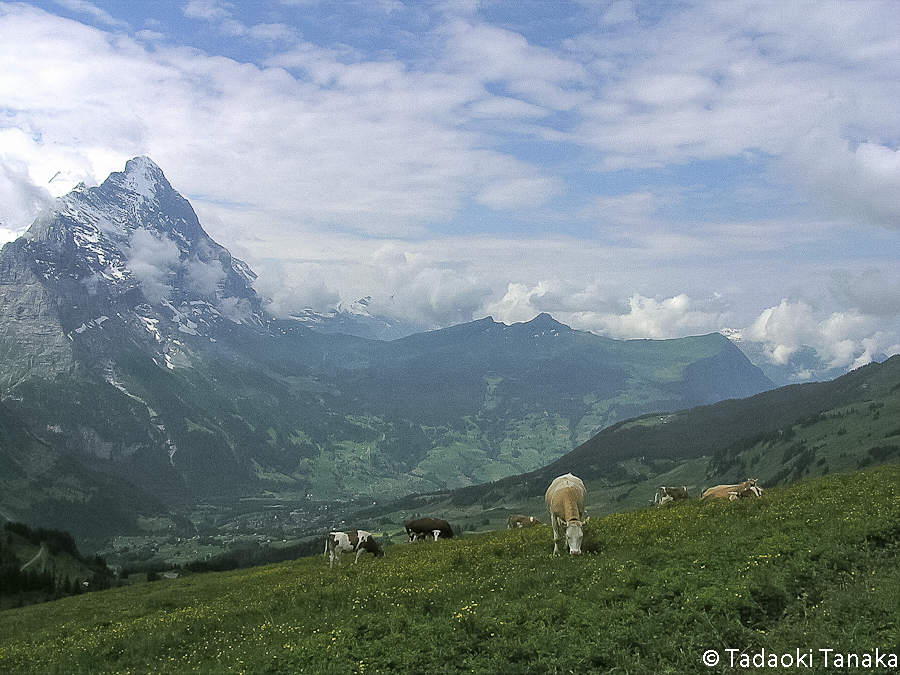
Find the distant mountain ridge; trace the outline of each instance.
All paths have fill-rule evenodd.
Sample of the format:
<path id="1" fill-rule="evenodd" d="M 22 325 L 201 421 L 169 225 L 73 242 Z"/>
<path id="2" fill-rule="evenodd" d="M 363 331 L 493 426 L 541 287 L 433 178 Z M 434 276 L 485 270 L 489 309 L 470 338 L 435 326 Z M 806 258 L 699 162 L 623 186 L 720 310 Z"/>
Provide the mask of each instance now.
<path id="1" fill-rule="evenodd" d="M 488 318 L 438 331 L 414 334 L 388 342 L 313 329 L 299 321 L 273 319 L 252 286 L 254 273 L 205 233 L 188 201 L 175 191 L 151 159 L 140 157 L 95 188 L 78 187 L 0 252 L 0 414 L 17 421 L 0 453 L 0 510 L 21 521 L 73 530 L 64 518 L 85 522 L 104 512 L 122 530 L 140 514 L 172 509 L 184 514 L 204 503 L 235 505 L 246 499 L 295 504 L 300 511 L 338 500 L 384 497 L 488 482 L 546 465 L 611 424 L 636 415 L 751 395 L 773 386 L 729 340 L 718 334 L 667 341 L 618 341 L 570 329 L 544 314 L 525 324 L 503 325 Z M 32 461 L 39 447 L 46 461 Z"/>
<path id="2" fill-rule="evenodd" d="M 323 311 L 309 308 L 292 314 L 290 318 L 318 332 L 329 334 L 337 333 L 378 340 L 392 340 L 428 330 L 426 326 L 410 322 L 388 318 L 371 312 L 369 306 L 370 297 L 364 297 L 352 303 L 342 302 L 329 310 Z"/>
<path id="3" fill-rule="evenodd" d="M 649 506 L 659 486 L 686 486 L 693 499 L 699 497 L 705 487 L 757 478 L 765 489 L 786 485 L 805 478 L 858 470 L 869 466 L 900 461 L 900 355 L 880 363 L 874 362 L 831 381 L 789 385 L 740 400 L 728 400 L 671 413 L 643 415 L 609 426 L 556 461 L 533 471 L 494 482 L 426 495 L 415 495 L 360 511 L 354 520 L 364 527 L 383 521 L 399 522 L 405 514 L 436 513 L 463 526 L 476 515 L 479 522 L 490 523 L 489 528 L 504 527 L 509 513 L 543 514 L 543 494 L 554 477 L 570 472 L 582 478 L 588 486 L 587 505 L 589 514 L 597 516 Z"/>

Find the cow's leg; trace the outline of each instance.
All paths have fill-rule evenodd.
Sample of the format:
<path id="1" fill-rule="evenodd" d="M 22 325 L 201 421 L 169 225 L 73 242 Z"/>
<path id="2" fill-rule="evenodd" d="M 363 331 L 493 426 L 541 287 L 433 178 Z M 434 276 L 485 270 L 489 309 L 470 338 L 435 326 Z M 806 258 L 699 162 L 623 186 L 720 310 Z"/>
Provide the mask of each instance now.
<path id="1" fill-rule="evenodd" d="M 441 530 L 437 529 L 436 529 L 432 531 L 432 533 L 434 537 L 434 541 L 438 541 L 439 535 L 440 537 Z"/>
<path id="2" fill-rule="evenodd" d="M 555 514 L 554 515 L 551 511 L 550 516 L 554 541 L 554 547 L 553 554 L 555 555 L 559 553 L 558 541 L 560 537 L 558 520 Z"/>

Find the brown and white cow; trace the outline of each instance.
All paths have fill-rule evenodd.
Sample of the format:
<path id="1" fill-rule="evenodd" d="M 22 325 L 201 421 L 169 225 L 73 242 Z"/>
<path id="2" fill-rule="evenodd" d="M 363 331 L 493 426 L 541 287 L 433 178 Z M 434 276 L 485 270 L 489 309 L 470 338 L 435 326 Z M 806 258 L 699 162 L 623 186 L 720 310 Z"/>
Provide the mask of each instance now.
<path id="1" fill-rule="evenodd" d="M 453 538 L 453 531 L 451 526 L 446 520 L 427 517 L 412 520 L 404 524 L 409 538 L 409 542 L 411 542 L 431 536 L 436 542 L 439 538 L 448 539 Z"/>
<path id="2" fill-rule="evenodd" d="M 580 555 L 583 536 L 582 526 L 587 523 L 588 519 L 581 520 L 584 514 L 584 500 L 586 491 L 583 481 L 570 473 L 568 473 L 553 480 L 545 495 L 545 500 L 549 514 L 553 531 L 554 543 L 554 555 L 559 553 L 560 527 L 565 527 L 565 537 L 570 555 Z"/>
<path id="3" fill-rule="evenodd" d="M 519 529 L 532 527 L 543 524 L 533 516 L 517 515 L 511 515 L 508 519 L 508 529 Z"/>
<path id="4" fill-rule="evenodd" d="M 329 556 L 330 568 L 336 560 L 340 565 L 342 553 L 356 551 L 355 565 L 358 561 L 360 556 L 365 552 L 370 552 L 376 557 L 384 557 L 384 552 L 379 544 L 369 532 L 358 530 L 353 530 L 346 532 L 330 532 L 327 538 L 324 556 Z"/>
<path id="5" fill-rule="evenodd" d="M 765 491 L 754 481 L 750 484 L 751 481 L 747 481 L 741 485 L 741 487 L 728 496 L 733 501 L 738 499 L 753 498 L 757 498 L 762 497 Z"/>
<path id="6" fill-rule="evenodd" d="M 685 486 L 679 487 L 659 487 L 654 499 L 654 504 L 660 506 L 681 500 L 687 499 L 691 498 Z"/>
<path id="7" fill-rule="evenodd" d="M 702 499 L 727 498 L 732 501 L 745 498 L 754 498 L 761 497 L 764 492 L 762 488 L 758 486 L 756 479 L 749 479 L 739 484 L 721 485 L 709 488 L 702 493 Z"/>

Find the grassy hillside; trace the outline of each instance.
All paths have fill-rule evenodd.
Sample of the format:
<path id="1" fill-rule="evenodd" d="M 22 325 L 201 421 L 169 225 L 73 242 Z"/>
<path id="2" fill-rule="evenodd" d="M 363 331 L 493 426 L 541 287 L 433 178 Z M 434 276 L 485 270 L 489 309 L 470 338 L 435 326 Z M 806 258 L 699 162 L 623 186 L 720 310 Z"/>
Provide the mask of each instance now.
<path id="1" fill-rule="evenodd" d="M 732 400 L 670 413 L 645 415 L 610 426 L 554 463 L 527 474 L 450 492 L 408 497 L 387 508 L 372 509 L 359 515 L 376 519 L 379 514 L 396 519 L 403 513 L 439 511 L 449 518 L 465 522 L 489 519 L 496 527 L 512 512 L 541 514 L 544 489 L 554 477 L 570 471 L 585 480 L 589 488 L 588 512 L 602 515 L 646 505 L 660 485 L 686 485 L 694 497 L 711 485 L 757 477 L 765 488 L 787 484 L 800 478 L 866 467 L 900 459 L 900 356 L 881 363 L 872 363 L 833 381 L 784 387 L 741 400 Z"/>
<path id="2" fill-rule="evenodd" d="M 847 663 L 871 661 L 874 672 L 896 672 L 900 646 L 900 465 L 892 464 L 852 473 L 827 475 L 768 492 L 763 500 L 735 502 L 689 502 L 666 508 L 648 508 L 592 520 L 586 528 L 585 556 L 552 558 L 549 526 L 516 532 L 498 531 L 437 543 L 392 545 L 382 560 L 367 558 L 331 570 L 321 556 L 255 569 L 159 581 L 5 612 L 0 616 L 0 672 L 84 673 L 88 672 L 451 673 L 693 673 L 740 672 L 741 659 L 803 656 L 805 672 L 845 671 Z M 703 664 L 715 654 L 720 660 L 714 668 Z"/>
<path id="3" fill-rule="evenodd" d="M 597 435 L 555 464 L 527 474 L 467 488 L 415 495 L 373 505 L 362 500 L 335 505 L 316 514 L 317 522 L 296 519 L 285 503 L 274 498 L 267 504 L 268 520 L 248 511 L 245 519 L 220 507 L 194 518 L 198 532 L 187 537 L 175 537 L 170 530 L 173 524 L 161 519 L 156 530 L 139 537 L 120 537 L 100 552 L 109 560 L 132 569 L 152 567 L 159 570 L 187 562 L 184 556 L 231 556 L 233 546 L 259 545 L 261 554 L 272 547 L 306 546 L 311 535 L 317 542 L 325 528 L 351 524 L 402 541 L 406 536 L 401 524 L 415 515 L 441 515 L 460 532 L 475 532 L 503 528 L 511 512 L 543 516 L 543 493 L 551 479 L 569 470 L 583 478 L 589 488 L 587 504 L 589 514 L 602 516 L 647 505 L 660 485 L 685 485 L 695 497 L 707 486 L 755 477 L 768 489 L 804 478 L 857 469 L 898 460 L 900 449 L 900 356 L 883 363 L 871 364 L 832 382 L 787 387 L 742 400 L 732 400 L 680 412 L 644 416 L 621 422 Z M 134 557 L 152 548 L 155 553 L 136 566 Z M 208 545 L 198 546 L 193 543 L 197 534 Z"/>
<path id="4" fill-rule="evenodd" d="M 35 603 L 59 599 L 66 596 L 110 587 L 112 574 L 101 557 L 88 558 L 78 551 L 73 538 L 69 533 L 42 529 L 34 530 L 23 524 L 6 522 L 0 532 L 0 610 Z"/>

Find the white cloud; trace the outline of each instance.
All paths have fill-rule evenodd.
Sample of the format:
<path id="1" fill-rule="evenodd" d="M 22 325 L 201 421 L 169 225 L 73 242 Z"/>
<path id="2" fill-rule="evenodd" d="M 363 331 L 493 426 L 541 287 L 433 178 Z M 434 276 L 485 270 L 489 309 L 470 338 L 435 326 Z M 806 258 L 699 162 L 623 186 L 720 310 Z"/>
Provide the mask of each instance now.
<path id="1" fill-rule="evenodd" d="M 863 314 L 857 310 L 839 312 L 821 313 L 808 303 L 801 300 L 790 301 L 784 298 L 779 305 L 766 309 L 743 334 L 748 339 L 763 343 L 769 360 L 776 365 L 785 365 L 805 346 L 812 347 L 829 369 L 841 368 L 846 369 L 869 363 L 878 354 L 890 355 L 898 352 L 897 334 L 890 335 L 878 329 L 878 325 L 873 316 Z"/>
<path id="2" fill-rule="evenodd" d="M 733 156 L 751 148 L 777 156 L 793 144 L 793 140 L 820 126 L 825 113 L 838 117 L 833 131 L 839 139 L 861 122 L 877 135 L 895 135 L 896 94 L 882 84 L 900 77 L 900 45 L 892 28 L 896 10 L 890 2 L 822 3 L 795 3 L 789 7 L 777 2 L 731 3 L 708 2 L 680 8 L 659 8 L 659 16 L 623 30 L 590 31 L 569 41 L 570 48 L 587 62 L 602 84 L 591 101 L 578 106 L 585 117 L 576 134 L 580 141 L 602 150 L 607 168 L 631 168 Z"/>
<path id="3" fill-rule="evenodd" d="M 3 207 L 0 217 L 0 226 L 8 234 L 0 243 L 10 240 L 20 235 L 31 223 L 40 211 L 49 208 L 52 198 L 48 190 L 37 186 L 30 180 L 27 167 L 18 162 L 8 163 L 0 159 L 0 203 Z M 0 139 L 4 134 L 0 133 Z"/>
<path id="4" fill-rule="evenodd" d="M 705 308 L 697 307 L 689 297 L 683 294 L 673 297 L 660 300 L 645 297 L 636 294 L 629 299 L 627 313 L 583 311 L 577 314 L 578 324 L 597 333 L 619 339 L 640 338 L 663 339 L 710 333 L 721 327 L 721 311 L 709 307 Z"/>
<path id="5" fill-rule="evenodd" d="M 283 23 L 262 23 L 248 26 L 235 19 L 232 10 L 233 4 L 216 0 L 191 0 L 184 5 L 182 11 L 186 17 L 207 22 L 225 36 L 234 37 L 247 37 L 264 42 L 272 43 L 283 42 L 292 43 L 298 40 L 295 31 Z"/>
<path id="6" fill-rule="evenodd" d="M 126 267 L 139 282 L 143 293 L 148 302 L 155 304 L 169 299 L 173 288 L 170 277 L 180 262 L 180 252 L 177 244 L 167 237 L 162 237 L 145 228 L 137 228 L 130 234 L 128 246 L 123 249 L 127 258 Z"/>
<path id="7" fill-rule="evenodd" d="M 219 260 L 213 259 L 208 262 L 195 258 L 185 262 L 186 278 L 189 288 L 204 297 L 215 299 L 218 291 L 226 278 L 224 268 Z"/>
<path id="8" fill-rule="evenodd" d="M 218 306 L 219 310 L 224 317 L 235 323 L 241 323 L 249 319 L 252 314 L 252 308 L 248 300 L 231 297 L 226 297 L 221 300 Z"/>
<path id="9" fill-rule="evenodd" d="M 848 140 L 830 137 L 817 132 L 808 135 L 785 158 L 785 170 L 790 172 L 811 197 L 841 216 L 866 220 L 893 229 L 900 229 L 900 151 L 875 142 L 865 142 L 852 147 Z"/>
<path id="10" fill-rule="evenodd" d="M 880 269 L 871 267 L 864 270 L 858 275 L 853 275 L 845 271 L 832 273 L 830 293 L 838 302 L 842 308 L 855 308 L 864 314 L 891 319 L 900 316 L 900 284 L 891 284 Z"/>
<path id="11" fill-rule="evenodd" d="M 127 28 L 128 24 L 115 18 L 104 10 L 91 3 L 81 0 L 56 0 L 54 1 L 70 10 L 84 14 L 104 24 L 114 28 Z"/>
<path id="12" fill-rule="evenodd" d="M 534 208 L 543 204 L 551 197 L 562 192 L 561 181 L 534 175 L 526 175 L 515 177 L 507 176 L 494 181 L 483 189 L 476 197 L 477 202 L 497 210 Z M 526 169 L 527 174 L 535 173 Z"/>
<path id="13" fill-rule="evenodd" d="M 532 287 L 522 283 L 510 283 L 503 297 L 487 306 L 486 313 L 507 324 L 529 320 L 542 312 L 548 312 L 574 328 L 618 339 L 646 338 L 653 339 L 667 339 L 714 332 L 722 327 L 725 308 L 719 295 L 701 303 L 694 302 L 684 294 L 660 300 L 635 294 L 625 304 L 615 300 L 615 289 L 607 285 L 589 284 L 579 287 L 573 284 L 561 284 L 549 281 L 543 281 Z M 585 310 L 586 306 L 594 309 Z"/>
<path id="14" fill-rule="evenodd" d="M 446 39 L 445 66 L 462 73 L 468 78 L 474 77 L 484 85 L 500 83 L 512 95 L 553 110 L 569 110 L 583 97 L 570 86 L 584 77 L 583 65 L 547 49 L 532 45 L 520 34 L 487 24 L 458 19 L 445 25 L 439 33 Z"/>
<path id="15" fill-rule="evenodd" d="M 485 298 L 490 292 L 490 288 L 475 276 L 463 273 L 452 265 L 429 259 L 413 250 L 407 250 L 395 244 L 386 244 L 375 250 L 365 265 L 363 273 L 366 279 L 379 279 L 375 286 L 377 291 L 368 305 L 376 313 L 401 318 L 408 321 L 433 327 L 445 326 L 472 320 L 473 315 L 482 307 Z"/>
<path id="16" fill-rule="evenodd" d="M 415 29 L 404 6 L 387 1 L 330 43 L 305 25 L 280 23 L 291 14 L 328 12 L 327 3 L 283 0 L 259 14 L 215 0 L 185 2 L 183 25 L 215 33 L 224 55 L 230 45 L 257 65 L 198 50 L 158 22 L 159 33 L 133 33 L 81 0 L 66 5 L 117 31 L 102 31 L 22 4 L 0 4 L 0 224 L 18 233 L 42 204 L 83 180 L 94 185 L 135 155 L 150 155 L 197 210 L 208 232 L 261 274 L 256 286 L 279 314 L 371 295 L 378 311 L 439 327 L 493 312 L 502 320 L 526 320 L 542 310 L 576 326 L 619 337 L 671 337 L 751 323 L 774 359 L 786 359 L 804 345 L 817 346 L 831 363 L 847 363 L 898 343 L 899 274 L 890 243 L 859 226 L 866 221 L 884 225 L 891 237 L 900 225 L 900 142 L 896 124 L 900 55 L 892 2 L 572 3 L 574 21 L 544 32 L 509 21 L 490 25 L 472 0 L 416 7 Z M 158 260 L 135 254 L 151 297 L 166 297 L 165 251 Z M 212 290 L 221 272 L 213 266 L 193 271 L 196 288 Z M 787 185 L 840 219 L 817 219 Z M 698 196 L 720 199 L 723 217 L 709 218 Z M 739 163 L 747 178 L 720 177 Z M 742 210 L 763 204 L 764 216 Z M 874 265 L 884 272 L 879 278 L 864 271 Z"/>
<path id="17" fill-rule="evenodd" d="M 494 318 L 508 325 L 510 324 L 529 321 L 539 314 L 540 310 L 538 306 L 539 300 L 547 294 L 548 290 L 546 282 L 542 282 L 530 289 L 525 283 L 510 283 L 504 296 L 499 300 L 489 305 L 486 309 L 486 313 Z"/>
<path id="18" fill-rule="evenodd" d="M 336 291 L 328 287 L 323 277 L 324 271 L 321 264 L 305 263 L 293 266 L 290 273 L 286 270 L 283 260 L 259 260 L 253 267 L 258 276 L 253 285 L 258 294 L 266 300 L 267 310 L 275 316 L 282 318 L 297 314 L 306 309 L 324 311 L 338 305 L 342 299 Z"/>

